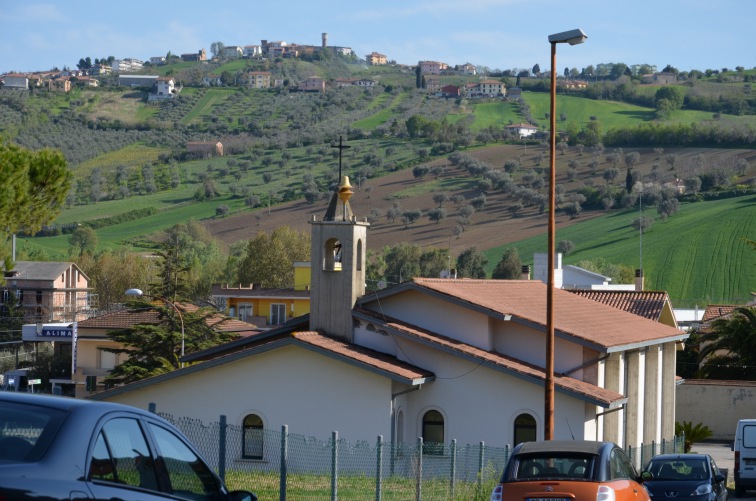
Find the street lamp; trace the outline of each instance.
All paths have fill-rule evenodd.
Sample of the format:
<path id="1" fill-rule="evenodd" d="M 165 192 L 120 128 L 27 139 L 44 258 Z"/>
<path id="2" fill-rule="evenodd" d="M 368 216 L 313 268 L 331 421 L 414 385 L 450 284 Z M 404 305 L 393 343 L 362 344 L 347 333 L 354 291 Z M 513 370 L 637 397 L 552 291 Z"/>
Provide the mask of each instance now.
<path id="1" fill-rule="evenodd" d="M 180 310 L 174 303 L 163 297 L 146 294 L 140 289 L 136 288 L 131 288 L 124 292 L 128 296 L 138 296 L 151 297 L 162 300 L 173 308 L 178 315 L 180 320 L 181 330 L 181 358 L 183 358 L 185 353 L 185 333 L 183 317 Z M 181 362 L 181 367 L 183 367 L 183 362 Z"/>
<path id="2" fill-rule="evenodd" d="M 554 347 L 555 341 L 554 316 L 554 291 L 555 241 L 556 157 L 556 47 L 557 43 L 566 43 L 573 45 L 583 43 L 587 37 L 580 28 L 551 35 L 547 38 L 551 45 L 551 78 L 550 101 L 550 172 L 548 234 L 548 274 L 547 279 L 546 366 L 544 427 L 544 440 L 553 440 L 554 436 Z"/>

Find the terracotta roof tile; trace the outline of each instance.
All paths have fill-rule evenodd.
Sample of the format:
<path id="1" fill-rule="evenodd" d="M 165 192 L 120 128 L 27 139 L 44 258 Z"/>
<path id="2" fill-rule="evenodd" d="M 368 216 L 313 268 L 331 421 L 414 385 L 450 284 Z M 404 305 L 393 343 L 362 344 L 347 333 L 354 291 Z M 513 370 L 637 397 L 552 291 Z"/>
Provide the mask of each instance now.
<path id="1" fill-rule="evenodd" d="M 730 315 L 738 308 L 743 305 L 732 305 L 714 304 L 707 306 L 702 318 L 702 323 L 706 323 L 718 318 Z"/>
<path id="2" fill-rule="evenodd" d="M 546 378 L 545 369 L 509 356 L 494 352 L 486 351 L 454 339 L 381 315 L 369 310 L 359 309 L 360 313 L 371 317 L 379 324 L 400 332 L 405 335 L 457 353 L 473 357 L 478 360 L 526 377 L 542 381 Z M 573 393 L 577 393 L 606 407 L 626 399 L 622 394 L 567 376 L 561 376 L 555 373 L 555 385 Z"/>
<path id="3" fill-rule="evenodd" d="M 135 311 L 131 310 L 121 310 L 103 314 L 78 322 L 78 328 L 126 329 L 138 324 L 159 324 L 159 312 L 152 310 Z M 249 323 L 219 314 L 212 314 L 206 320 L 207 325 L 211 328 L 219 331 L 235 333 L 242 335 L 248 335 L 258 330 L 257 326 Z M 179 303 L 178 307 L 183 312 L 194 312 L 199 310 L 198 306 L 186 303 Z"/>
<path id="4" fill-rule="evenodd" d="M 368 366 L 411 380 L 434 378 L 433 373 L 402 361 L 394 357 L 371 349 L 337 340 L 312 331 L 295 332 L 291 335 L 296 341 L 325 350 Z"/>
<path id="5" fill-rule="evenodd" d="M 659 321 L 665 304 L 669 299 L 668 294 L 664 291 L 615 291 L 599 290 L 577 289 L 564 289 L 569 292 L 643 317 L 655 321 Z"/>
<path id="6" fill-rule="evenodd" d="M 560 289 L 554 289 L 554 317 L 555 331 L 593 344 L 608 350 L 631 346 L 655 344 L 661 341 L 681 340 L 688 336 L 685 332 L 654 321 L 590 300 Z M 546 284 L 535 280 L 486 280 L 464 279 L 437 279 L 415 278 L 409 286 L 418 290 L 438 293 L 454 300 L 484 308 L 501 315 L 510 315 L 545 327 L 547 318 Z"/>

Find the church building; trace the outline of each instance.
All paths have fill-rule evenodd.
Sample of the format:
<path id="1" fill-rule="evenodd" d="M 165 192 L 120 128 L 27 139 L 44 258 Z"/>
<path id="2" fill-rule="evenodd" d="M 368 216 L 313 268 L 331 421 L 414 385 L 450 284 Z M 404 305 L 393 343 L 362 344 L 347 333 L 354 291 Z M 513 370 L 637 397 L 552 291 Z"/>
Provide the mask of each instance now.
<path id="1" fill-rule="evenodd" d="M 348 178 L 344 175 L 322 219 L 311 220 L 311 307 L 309 315 L 299 316 L 278 327 L 188 356 L 182 369 L 94 394 L 89 398 L 127 403 L 144 409 L 153 402 L 158 411 L 214 423 L 223 413 L 229 424 L 279 430 L 285 424 L 292 433 L 324 438 L 336 430 L 344 439 L 374 441 L 377 434 L 394 443 L 416 443 L 419 436 L 427 443 L 448 443 L 454 439 L 461 444 L 513 445 L 526 440 L 543 439 L 546 366 L 546 285 L 539 280 L 491 280 L 419 278 L 368 294 L 365 287 L 368 223 L 354 215 L 349 200 L 352 193 Z M 675 374 L 676 352 L 688 335 L 678 329 L 558 288 L 554 293 L 555 360 L 554 435 L 556 439 L 610 440 L 627 447 L 672 438 L 674 434 Z"/>

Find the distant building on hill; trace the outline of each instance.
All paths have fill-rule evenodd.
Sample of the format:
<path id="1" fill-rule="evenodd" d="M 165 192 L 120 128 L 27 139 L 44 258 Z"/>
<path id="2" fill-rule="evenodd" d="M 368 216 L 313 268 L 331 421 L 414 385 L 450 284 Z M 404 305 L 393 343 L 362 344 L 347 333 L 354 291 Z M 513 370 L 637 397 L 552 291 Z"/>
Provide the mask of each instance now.
<path id="1" fill-rule="evenodd" d="M 207 56 L 204 48 L 197 51 L 199 52 L 192 54 L 193 53 L 183 54 L 179 57 L 183 60 L 181 61 L 190 62 L 194 62 L 207 61 Z"/>
<path id="2" fill-rule="evenodd" d="M 213 156 L 223 156 L 223 146 L 221 142 L 203 141 L 191 141 L 186 143 L 186 152 L 197 157 L 206 158 Z"/>

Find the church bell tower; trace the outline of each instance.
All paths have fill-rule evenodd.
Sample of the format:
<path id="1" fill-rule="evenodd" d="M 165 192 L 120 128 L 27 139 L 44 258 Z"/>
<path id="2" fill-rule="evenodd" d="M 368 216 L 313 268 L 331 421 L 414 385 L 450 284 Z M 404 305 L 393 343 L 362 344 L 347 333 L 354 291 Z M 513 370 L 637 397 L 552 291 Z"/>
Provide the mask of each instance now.
<path id="1" fill-rule="evenodd" d="M 348 176 L 343 176 L 322 221 L 318 221 L 314 215 L 311 223 L 311 290 L 310 329 L 341 339 L 347 342 L 353 342 L 353 328 L 352 311 L 357 299 L 365 294 L 366 264 L 366 237 L 369 224 L 365 221 L 358 222 L 351 209 L 349 201 L 353 193 Z"/>

